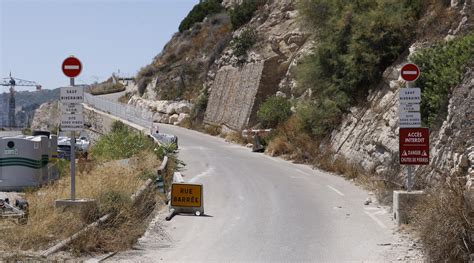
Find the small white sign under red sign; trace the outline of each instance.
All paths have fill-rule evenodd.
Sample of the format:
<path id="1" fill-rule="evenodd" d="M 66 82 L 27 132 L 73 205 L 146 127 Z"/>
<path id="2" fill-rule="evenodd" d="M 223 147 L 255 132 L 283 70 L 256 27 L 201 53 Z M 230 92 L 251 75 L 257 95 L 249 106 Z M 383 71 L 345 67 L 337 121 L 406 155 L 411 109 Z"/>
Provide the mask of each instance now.
<path id="1" fill-rule="evenodd" d="M 400 104 L 417 104 L 421 102 L 421 92 L 420 88 L 401 88 L 399 94 Z"/>

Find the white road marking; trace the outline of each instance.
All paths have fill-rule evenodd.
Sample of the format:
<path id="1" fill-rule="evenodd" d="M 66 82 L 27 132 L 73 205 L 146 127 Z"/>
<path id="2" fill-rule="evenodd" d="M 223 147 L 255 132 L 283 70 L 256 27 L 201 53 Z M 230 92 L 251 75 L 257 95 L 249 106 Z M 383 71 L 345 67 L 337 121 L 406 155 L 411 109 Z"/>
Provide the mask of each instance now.
<path id="1" fill-rule="evenodd" d="M 335 188 L 329 185 L 327 185 L 328 188 L 332 190 L 338 194 L 342 196 L 346 196 L 344 194 Z"/>
<path id="2" fill-rule="evenodd" d="M 387 228 L 387 226 L 382 222 L 374 215 L 366 211 L 363 212 L 365 213 L 372 219 L 381 227 L 383 228 Z"/>
<path id="3" fill-rule="evenodd" d="M 371 210 L 371 211 L 375 210 L 379 210 L 379 208 L 375 207 L 364 207 L 365 210 Z"/>
<path id="4" fill-rule="evenodd" d="M 307 175 L 309 175 L 307 173 L 299 169 L 296 169 L 296 171 L 302 174 Z"/>
<path id="5" fill-rule="evenodd" d="M 181 146 L 180 145 L 179 150 L 199 150 L 201 151 L 208 150 L 210 149 L 205 147 L 199 146 Z"/>
<path id="6" fill-rule="evenodd" d="M 212 167 L 208 167 L 207 170 L 197 175 L 188 181 L 191 183 L 195 182 L 199 179 L 203 177 L 209 176 L 214 172 L 214 168 Z"/>

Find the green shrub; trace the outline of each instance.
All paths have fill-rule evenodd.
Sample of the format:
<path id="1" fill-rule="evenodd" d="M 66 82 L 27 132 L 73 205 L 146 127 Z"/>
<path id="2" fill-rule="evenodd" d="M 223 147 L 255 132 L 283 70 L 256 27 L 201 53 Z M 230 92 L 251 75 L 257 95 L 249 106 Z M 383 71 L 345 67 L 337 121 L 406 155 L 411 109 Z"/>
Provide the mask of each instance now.
<path id="1" fill-rule="evenodd" d="M 230 15 L 232 27 L 235 30 L 239 28 L 243 25 L 250 21 L 253 16 L 254 12 L 256 11 L 259 6 L 263 5 L 267 1 L 259 0 L 245 0 L 239 5 L 234 5 L 230 11 Z"/>
<path id="2" fill-rule="evenodd" d="M 342 114 L 347 111 L 350 105 L 364 102 L 370 89 L 376 87 L 386 67 L 392 64 L 409 45 L 414 36 L 413 25 L 421 7 L 421 1 L 397 0 L 357 0 L 353 1 L 341 0 L 302 0 L 299 5 L 299 9 L 308 23 L 315 28 L 315 32 L 320 38 L 320 45 L 297 67 L 297 78 L 299 91 L 311 89 L 316 96 L 310 108 L 301 108 L 308 126 L 317 124 L 319 126 L 311 129 L 314 135 L 322 135 L 338 124 Z M 312 113 L 315 116 L 305 116 Z"/>
<path id="3" fill-rule="evenodd" d="M 141 68 L 136 77 L 136 82 L 138 87 L 138 91 L 140 95 L 143 95 L 145 91 L 148 84 L 152 81 L 153 77 L 158 71 L 158 67 L 156 67 L 154 63 L 153 63 Z"/>
<path id="4" fill-rule="evenodd" d="M 208 0 L 200 3 L 194 6 L 193 8 L 179 25 L 179 32 L 182 32 L 192 27 L 195 23 L 202 22 L 208 15 L 218 13 L 223 9 L 222 4 L 221 6 L 222 0 Z"/>
<path id="5" fill-rule="evenodd" d="M 112 124 L 111 132 L 100 137 L 100 139 L 92 146 L 91 151 L 92 156 L 97 159 L 103 161 L 116 160 L 129 158 L 138 153 L 147 150 L 154 151 L 155 147 L 155 144 L 152 139 L 142 133 L 137 132 L 129 128 L 121 122 L 117 121 Z"/>
<path id="6" fill-rule="evenodd" d="M 466 66 L 470 63 L 474 62 L 474 34 L 463 36 L 448 42 L 439 43 L 432 47 L 420 51 L 414 55 L 413 60 L 420 68 L 421 74 L 419 78 L 416 82 L 416 86 L 422 88 L 422 93 L 421 112 L 424 123 L 430 127 L 440 124 L 445 117 L 449 100 L 449 96 L 453 87 L 460 83 L 462 74 L 465 72 Z"/>
<path id="7" fill-rule="evenodd" d="M 302 120 L 304 129 L 307 133 L 312 134 L 318 136 L 323 136 L 329 132 L 330 132 L 330 129 L 337 125 L 340 121 L 342 114 L 342 112 L 336 101 L 328 98 L 323 99 L 325 100 L 313 101 L 304 103 L 297 108 L 298 117 Z"/>
<path id="8" fill-rule="evenodd" d="M 279 124 L 287 120 L 292 114 L 291 109 L 291 103 L 286 99 L 282 97 L 278 96 L 271 96 L 261 105 L 257 113 L 257 117 L 264 127 L 268 127 L 273 128 Z"/>
<path id="9" fill-rule="evenodd" d="M 255 30 L 256 29 L 250 28 L 245 30 L 242 33 L 232 41 L 232 46 L 234 53 L 235 56 L 239 57 L 244 56 L 246 55 L 248 50 L 256 43 L 257 39 L 257 34 Z"/>
<path id="10" fill-rule="evenodd" d="M 114 121 L 111 126 L 111 132 L 114 133 L 128 132 L 128 128 L 123 122 L 119 121 Z"/>
<path id="11" fill-rule="evenodd" d="M 191 114 L 190 115 L 191 119 L 195 120 L 200 119 L 201 121 L 204 117 L 205 112 L 207 108 L 208 100 L 208 93 L 206 92 L 204 92 L 197 97 L 191 110 Z"/>

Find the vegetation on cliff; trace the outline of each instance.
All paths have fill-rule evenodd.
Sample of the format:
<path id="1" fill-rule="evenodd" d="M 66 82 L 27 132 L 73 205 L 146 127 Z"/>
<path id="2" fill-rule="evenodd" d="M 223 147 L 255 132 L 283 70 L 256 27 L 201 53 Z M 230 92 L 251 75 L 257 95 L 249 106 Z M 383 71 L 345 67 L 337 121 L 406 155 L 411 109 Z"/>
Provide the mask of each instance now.
<path id="1" fill-rule="evenodd" d="M 241 34 L 232 40 L 232 46 L 234 53 L 235 56 L 240 57 L 245 56 L 250 48 L 256 43 L 257 39 L 257 34 L 254 28 L 249 28 L 244 30 Z"/>
<path id="2" fill-rule="evenodd" d="M 221 4 L 223 0 L 209 0 L 198 3 L 193 8 L 188 14 L 182 21 L 179 26 L 179 33 L 189 29 L 197 23 L 202 22 L 205 18 L 211 14 L 219 13 L 223 8 Z"/>
<path id="3" fill-rule="evenodd" d="M 153 89 L 156 98 L 149 99 L 176 100 L 184 99 L 189 100 L 194 100 L 199 95 L 207 73 L 211 66 L 231 40 L 231 29 L 230 20 L 226 12 L 209 15 L 207 19 L 201 23 L 197 23 L 191 28 L 180 33 L 175 34 L 159 55 L 155 57 L 151 64 L 141 69 L 138 73 L 136 79 L 139 95 L 144 94 L 152 80 L 157 79 L 153 86 L 147 89 Z"/>
<path id="4" fill-rule="evenodd" d="M 366 0 L 351 1 L 341 0 L 305 0 L 300 2 L 300 9 L 307 22 L 316 29 L 314 33 L 319 37 L 321 43 L 315 48 L 314 53 L 306 58 L 298 69 L 298 82 L 300 90 L 311 89 L 315 95 L 309 103 L 300 108 L 310 133 L 317 136 L 324 136 L 339 122 L 342 115 L 352 105 L 364 102 L 369 90 L 375 88 L 381 78 L 383 71 L 397 59 L 407 48 L 415 36 L 413 28 L 421 9 L 421 1 L 408 1 L 382 0 L 378 1 Z M 314 124 L 318 124 L 316 130 Z"/>
<path id="5" fill-rule="evenodd" d="M 90 93 L 93 95 L 100 95 L 114 93 L 123 91 L 126 89 L 124 85 L 120 83 L 113 83 L 112 81 L 108 81 L 103 83 L 102 83 L 91 86 Z"/>
<path id="6" fill-rule="evenodd" d="M 447 109 L 451 89 L 460 83 L 462 74 L 465 72 L 465 67 L 474 62 L 474 34 L 470 34 L 450 41 L 438 43 L 430 48 L 422 49 L 414 55 L 413 60 L 420 68 L 422 73 L 416 83 L 416 86 L 422 88 L 422 94 L 421 113 L 425 124 L 430 127 L 440 125 L 445 118 L 447 113 Z"/>
<path id="7" fill-rule="evenodd" d="M 257 113 L 257 117 L 261 122 L 264 127 L 269 127 L 273 128 L 284 121 L 288 119 L 292 114 L 291 109 L 291 103 L 286 99 L 282 97 L 276 96 L 271 96 L 263 103 Z"/>
<path id="8" fill-rule="evenodd" d="M 236 5 L 231 8 L 229 12 L 231 20 L 232 28 L 235 30 L 239 28 L 243 25 L 249 22 L 252 18 L 255 12 L 258 8 L 259 7 L 266 3 L 266 0 L 245 0 L 240 4 Z"/>

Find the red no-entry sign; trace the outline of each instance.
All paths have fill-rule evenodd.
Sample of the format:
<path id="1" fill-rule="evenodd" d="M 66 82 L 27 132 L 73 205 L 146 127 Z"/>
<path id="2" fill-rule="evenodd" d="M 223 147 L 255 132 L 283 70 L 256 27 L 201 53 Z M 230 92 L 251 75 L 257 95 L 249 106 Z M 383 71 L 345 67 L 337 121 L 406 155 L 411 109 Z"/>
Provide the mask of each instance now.
<path id="1" fill-rule="evenodd" d="M 400 128 L 399 133 L 399 150 L 400 164 L 409 165 L 425 165 L 429 164 L 429 128 Z"/>
<path id="2" fill-rule="evenodd" d="M 82 65 L 79 59 L 76 58 L 72 56 L 70 56 L 63 61 L 62 66 L 62 70 L 65 75 L 70 78 L 74 78 L 76 77 L 81 73 L 82 69 Z"/>
<path id="3" fill-rule="evenodd" d="M 420 74 L 420 70 L 418 66 L 416 64 L 410 63 L 405 65 L 404 65 L 401 70 L 401 75 L 404 80 L 409 82 L 414 81 L 418 78 Z"/>

